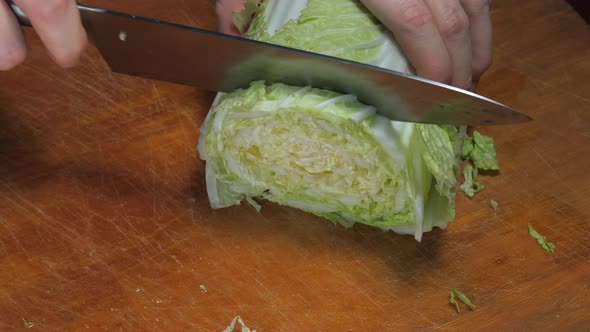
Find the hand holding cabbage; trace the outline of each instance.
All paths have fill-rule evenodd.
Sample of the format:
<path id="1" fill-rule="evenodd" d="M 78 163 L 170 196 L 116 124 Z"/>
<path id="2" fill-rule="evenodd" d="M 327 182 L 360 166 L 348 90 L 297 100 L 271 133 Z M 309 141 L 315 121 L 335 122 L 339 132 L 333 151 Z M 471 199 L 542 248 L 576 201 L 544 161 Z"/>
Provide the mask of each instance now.
<path id="1" fill-rule="evenodd" d="M 491 0 L 362 0 L 362 2 L 393 34 L 419 76 L 473 91 L 477 83 L 492 61 L 492 25 L 489 13 Z M 240 34 L 232 22 L 232 13 L 244 8 L 245 0 L 217 0 L 219 28 L 222 32 L 236 35 Z"/>

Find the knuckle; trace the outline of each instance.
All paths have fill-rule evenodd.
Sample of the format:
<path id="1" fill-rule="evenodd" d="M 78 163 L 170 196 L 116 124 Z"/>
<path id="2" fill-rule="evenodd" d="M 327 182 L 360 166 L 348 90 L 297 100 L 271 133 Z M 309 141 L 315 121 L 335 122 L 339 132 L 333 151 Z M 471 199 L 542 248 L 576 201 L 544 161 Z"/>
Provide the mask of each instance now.
<path id="1" fill-rule="evenodd" d="M 482 14 L 489 12 L 489 10 L 491 6 L 491 0 L 462 0 L 462 4 L 467 14 L 474 17 L 479 16 Z"/>
<path id="2" fill-rule="evenodd" d="M 26 56 L 26 51 L 25 47 L 21 46 L 16 46 L 12 47 L 5 48 L 0 51 L 0 71 L 6 71 L 12 69 L 23 62 Z"/>
<path id="3" fill-rule="evenodd" d="M 469 29 L 469 21 L 467 16 L 460 7 L 450 7 L 441 13 L 440 32 L 444 38 L 452 38 L 458 36 L 462 36 L 466 35 Z"/>
<path id="4" fill-rule="evenodd" d="M 414 0 L 406 0 L 400 2 L 399 7 L 400 12 L 401 16 L 401 22 L 406 28 L 411 29 L 421 28 L 428 25 L 433 23 L 433 17 L 429 9 L 422 3 L 418 1 Z"/>
<path id="5" fill-rule="evenodd" d="M 50 21 L 56 18 L 56 17 L 60 17 L 63 13 L 67 11 L 68 7 L 71 6 L 71 0 L 46 0 L 37 2 L 33 9 L 36 15 L 40 20 L 45 21 Z"/>

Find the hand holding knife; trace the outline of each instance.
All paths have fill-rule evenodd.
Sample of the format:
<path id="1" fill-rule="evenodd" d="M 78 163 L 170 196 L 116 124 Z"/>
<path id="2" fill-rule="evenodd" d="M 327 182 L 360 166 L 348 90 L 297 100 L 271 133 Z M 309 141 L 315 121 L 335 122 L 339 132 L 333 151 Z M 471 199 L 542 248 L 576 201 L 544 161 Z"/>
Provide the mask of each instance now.
<path id="1" fill-rule="evenodd" d="M 445 124 L 498 124 L 528 121 L 529 117 L 497 102 L 470 92 L 440 83 L 364 64 L 227 35 L 205 30 L 93 7 L 77 5 L 83 24 L 92 40 L 113 71 L 131 75 L 189 85 L 209 90 L 227 92 L 246 87 L 253 81 L 263 80 L 269 83 L 279 82 L 297 86 L 307 85 L 357 95 L 361 101 L 376 107 L 381 115 L 400 121 Z M 36 24 L 35 17 L 28 18 L 12 1 L 7 1 L 9 6 L 19 19 L 20 25 Z M 41 36 L 44 42 L 56 36 Z M 68 56 L 63 56 L 63 65 L 68 65 Z M 66 49 L 61 54 L 71 54 L 71 49 Z"/>

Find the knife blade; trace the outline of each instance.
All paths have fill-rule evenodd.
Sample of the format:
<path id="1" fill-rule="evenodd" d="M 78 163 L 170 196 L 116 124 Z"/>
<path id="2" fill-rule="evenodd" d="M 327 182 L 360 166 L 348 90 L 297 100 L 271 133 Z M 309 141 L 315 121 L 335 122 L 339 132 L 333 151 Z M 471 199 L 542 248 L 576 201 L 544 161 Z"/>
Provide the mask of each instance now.
<path id="1" fill-rule="evenodd" d="M 378 113 L 392 120 L 422 123 L 462 125 L 492 125 L 524 122 L 533 120 L 526 115 L 498 102 L 474 93 L 441 83 L 361 63 L 228 35 L 150 18 L 79 4 L 82 22 L 93 42 L 113 72 L 192 86 L 213 91 L 229 92 L 248 87 L 254 81 L 264 81 L 268 84 L 281 83 L 297 86 L 309 86 L 357 96 L 360 102 L 376 107 Z M 12 1 L 7 1 L 22 26 L 30 26 L 30 22 L 26 16 Z"/>

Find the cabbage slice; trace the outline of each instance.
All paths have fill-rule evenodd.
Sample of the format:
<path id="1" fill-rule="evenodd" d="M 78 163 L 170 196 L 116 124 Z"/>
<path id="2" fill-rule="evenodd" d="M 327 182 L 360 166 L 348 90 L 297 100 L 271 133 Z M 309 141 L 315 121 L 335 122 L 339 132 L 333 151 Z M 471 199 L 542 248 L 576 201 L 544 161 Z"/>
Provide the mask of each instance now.
<path id="1" fill-rule="evenodd" d="M 298 208 L 349 226 L 356 222 L 416 235 L 419 240 L 423 231 L 431 230 L 433 226 L 442 226 L 453 218 L 456 182 L 454 145 L 446 131 L 439 126 L 393 122 L 376 114 L 374 108 L 358 102 L 354 96 L 306 87 L 295 87 L 279 84 L 269 86 L 256 81 L 249 88 L 222 95 L 209 114 L 202 130 L 199 151 L 201 158 L 207 161 L 206 172 L 210 203 L 215 209 L 239 204 L 246 197 L 260 197 L 280 204 Z"/>
<path id="2" fill-rule="evenodd" d="M 349 227 L 357 222 L 404 234 L 413 234 L 419 242 L 423 233 L 435 227 L 443 228 L 454 218 L 457 168 L 465 133 L 454 127 L 395 122 L 376 114 L 375 108 L 357 101 L 356 97 L 310 87 L 296 87 L 279 84 L 267 85 L 255 81 L 250 87 L 227 94 L 218 94 L 201 130 L 199 152 L 206 165 L 207 190 L 212 208 L 222 208 L 239 204 L 246 198 L 262 198 L 276 203 L 301 209 Z M 381 66 L 393 70 L 409 73 L 411 69 L 392 36 L 357 0 L 299 0 L 289 1 L 265 0 L 255 14 L 246 34 L 250 38 L 331 55 Z"/>

